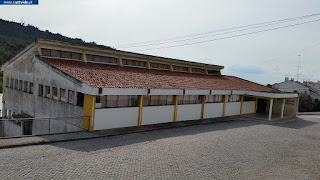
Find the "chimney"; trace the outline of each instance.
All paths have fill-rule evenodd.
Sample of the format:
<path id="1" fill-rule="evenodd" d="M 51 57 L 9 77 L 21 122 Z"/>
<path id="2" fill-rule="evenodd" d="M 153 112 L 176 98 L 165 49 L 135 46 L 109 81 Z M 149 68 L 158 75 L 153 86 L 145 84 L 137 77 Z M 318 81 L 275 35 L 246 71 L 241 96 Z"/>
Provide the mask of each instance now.
<path id="1" fill-rule="evenodd" d="M 289 77 L 285 77 L 285 82 L 288 82 L 289 81 Z"/>

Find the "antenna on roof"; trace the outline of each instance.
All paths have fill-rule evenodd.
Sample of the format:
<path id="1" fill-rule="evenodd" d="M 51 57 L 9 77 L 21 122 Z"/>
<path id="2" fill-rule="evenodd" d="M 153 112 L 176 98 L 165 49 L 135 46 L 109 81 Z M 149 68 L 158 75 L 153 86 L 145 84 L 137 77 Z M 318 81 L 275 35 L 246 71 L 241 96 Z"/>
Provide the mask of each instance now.
<path id="1" fill-rule="evenodd" d="M 301 66 L 300 65 L 301 55 L 298 55 L 298 63 L 296 77 L 298 82 L 299 80 L 299 78 L 301 74 L 300 73 L 300 68 Z"/>

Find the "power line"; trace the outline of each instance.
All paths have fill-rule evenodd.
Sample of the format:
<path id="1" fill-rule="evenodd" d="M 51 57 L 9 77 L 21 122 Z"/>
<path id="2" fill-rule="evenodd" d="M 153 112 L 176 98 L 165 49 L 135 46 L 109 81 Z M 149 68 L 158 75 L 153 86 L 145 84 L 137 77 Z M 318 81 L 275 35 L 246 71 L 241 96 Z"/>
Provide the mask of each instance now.
<path id="1" fill-rule="evenodd" d="M 303 23 L 298 23 L 284 26 L 273 28 L 268 29 L 264 30 L 254 31 L 252 32 L 235 35 L 219 38 L 207 40 L 201 41 L 193 42 L 182 44 L 169 46 L 165 46 L 156 48 L 151 48 L 147 49 L 137 50 L 138 51 L 145 51 L 152 50 L 163 49 L 177 47 L 190 45 L 203 43 L 215 41 L 220 40 L 228 39 L 232 38 L 245 36 L 249 35 L 254 34 L 271 31 L 281 29 L 292 27 L 305 24 L 311 23 L 315 22 L 320 21 L 320 19 L 316 19 L 316 20 L 301 22 Z"/>
<path id="2" fill-rule="evenodd" d="M 196 39 L 203 38 L 215 35 L 211 35 L 202 37 L 198 37 L 197 36 L 205 35 L 214 33 L 227 31 L 234 30 L 238 29 L 238 31 L 242 31 L 261 27 L 284 23 L 292 21 L 299 20 L 316 16 L 320 16 L 320 13 L 316 13 L 314 14 L 306 15 L 292 18 L 288 18 L 279 20 L 265 22 L 247 25 L 230 28 L 223 29 L 200 33 L 193 34 L 164 39 L 155 40 L 143 42 L 121 45 L 118 47 L 126 47 L 126 48 L 152 45 L 161 44 L 171 43 L 174 42 L 191 40 Z M 236 31 L 232 31 L 230 32 L 222 33 L 217 35 L 225 34 L 229 33 L 238 32 Z M 196 36 L 197 38 L 194 38 L 184 39 L 182 38 L 194 37 L 192 36 Z M 183 40 L 179 40 L 177 39 L 181 39 Z M 252 28 L 247 28 L 250 27 Z"/>
<path id="3" fill-rule="evenodd" d="M 305 50 L 318 46 L 320 46 L 320 43 L 317 43 L 313 45 L 299 50 L 295 51 L 291 53 L 287 54 L 286 55 L 271 59 L 263 62 L 263 64 L 266 63 L 274 61 L 285 57 L 291 55 L 296 54 Z"/>

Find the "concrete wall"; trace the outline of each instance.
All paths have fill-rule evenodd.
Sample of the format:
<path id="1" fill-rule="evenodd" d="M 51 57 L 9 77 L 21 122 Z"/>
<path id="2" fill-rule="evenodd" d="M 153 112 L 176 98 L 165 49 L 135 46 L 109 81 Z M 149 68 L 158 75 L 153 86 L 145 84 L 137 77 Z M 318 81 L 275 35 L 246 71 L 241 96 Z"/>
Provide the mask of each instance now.
<path id="1" fill-rule="evenodd" d="M 227 104 L 226 102 L 225 116 L 239 115 L 240 113 L 240 108 L 241 102 L 228 102 Z"/>
<path id="2" fill-rule="evenodd" d="M 298 98 L 293 98 L 289 99 L 286 99 L 284 110 L 284 115 L 287 116 L 296 116 L 298 103 Z M 274 99 L 272 111 L 273 114 L 281 114 L 282 104 L 283 100 L 281 99 Z"/>
<path id="3" fill-rule="evenodd" d="M 204 119 L 208 118 L 212 118 L 221 117 L 222 115 L 223 107 L 223 103 L 206 103 L 204 106 Z"/>
<path id="4" fill-rule="evenodd" d="M 255 103 L 255 101 L 245 101 L 244 103 L 243 101 L 242 114 L 249 114 L 254 113 Z"/>
<path id="5" fill-rule="evenodd" d="M 137 126 L 138 116 L 138 107 L 130 107 L 126 108 L 114 108 L 96 109 L 95 112 L 95 120 L 94 130 L 110 129 L 115 128 L 124 127 Z"/>
<path id="6" fill-rule="evenodd" d="M 170 106 L 155 106 L 143 107 L 142 120 L 142 125 L 153 124 L 171 122 L 173 122 L 174 110 L 174 106 L 172 105 L 168 105 Z"/>
<path id="7" fill-rule="evenodd" d="M 30 50 L 11 64 L 8 65 L 4 72 L 4 93 L 5 109 L 7 109 L 18 114 L 26 114 L 32 117 L 38 118 L 43 117 L 65 117 L 82 116 L 83 112 L 83 108 L 69 103 L 56 100 L 51 98 L 47 98 L 42 96 L 38 96 L 39 84 L 51 86 L 51 96 L 52 94 L 52 87 L 63 88 L 67 90 L 80 91 L 82 83 L 79 81 L 74 79 L 69 76 L 34 57 L 34 50 Z M 28 93 L 10 88 L 5 86 L 7 77 L 20 80 L 31 82 L 33 83 L 34 89 L 33 94 Z M 44 131 L 42 126 L 46 126 L 42 123 L 36 121 L 33 128 L 33 133 L 38 134 Z M 73 128 L 73 126 L 62 126 L 58 125 L 52 127 L 68 129 Z M 82 122 L 78 120 L 77 125 L 81 126 Z M 58 97 L 60 94 L 60 90 L 58 90 Z M 61 131 L 58 128 L 57 131 Z"/>
<path id="8" fill-rule="evenodd" d="M 22 130 L 21 126 L 9 121 L 4 121 L 3 124 L 5 128 L 4 129 L 3 135 L 6 137 L 7 136 L 20 136 L 24 134 L 22 134 Z"/>
<path id="9" fill-rule="evenodd" d="M 177 117 L 177 121 L 192 120 L 197 120 L 201 118 L 201 104 L 188 104 L 186 105 L 180 105 L 178 106 Z"/>

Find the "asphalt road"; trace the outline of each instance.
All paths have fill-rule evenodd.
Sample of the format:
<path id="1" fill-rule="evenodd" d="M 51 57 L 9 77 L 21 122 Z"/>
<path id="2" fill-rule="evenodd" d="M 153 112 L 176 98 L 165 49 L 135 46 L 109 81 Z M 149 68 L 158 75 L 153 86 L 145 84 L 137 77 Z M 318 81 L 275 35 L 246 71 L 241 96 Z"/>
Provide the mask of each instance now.
<path id="1" fill-rule="evenodd" d="M 0 150 L 0 179 L 126 179 L 320 179 L 320 116 L 301 116 L 294 120 L 286 122 L 282 121 L 269 123 L 257 121 L 240 121 L 224 122 L 183 127 L 110 137 L 59 143 L 14 148 Z"/>

